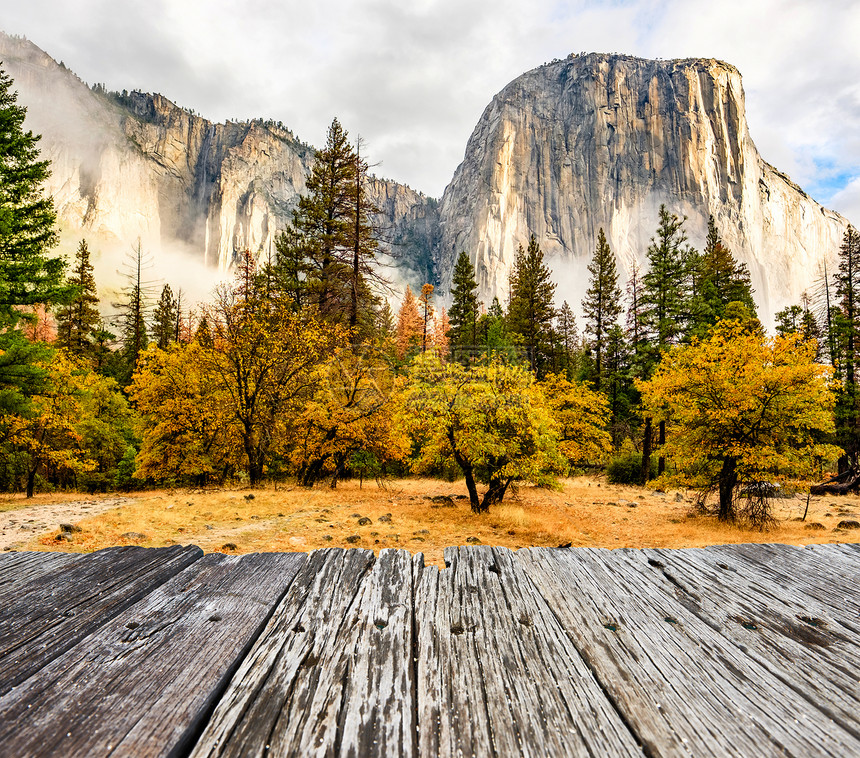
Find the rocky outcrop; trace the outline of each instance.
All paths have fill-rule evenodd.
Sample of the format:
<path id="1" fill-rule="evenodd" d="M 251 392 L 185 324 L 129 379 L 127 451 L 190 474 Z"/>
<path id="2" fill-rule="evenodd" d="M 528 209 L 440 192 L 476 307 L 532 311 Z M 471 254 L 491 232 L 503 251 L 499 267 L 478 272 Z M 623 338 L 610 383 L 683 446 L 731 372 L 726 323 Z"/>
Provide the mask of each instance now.
<path id="1" fill-rule="evenodd" d="M 486 108 L 467 145 L 465 156 L 440 202 L 394 182 L 372 177 L 369 192 L 381 212 L 376 222 L 383 237 L 387 275 L 398 284 L 437 281 L 447 290 L 455 259 L 462 249 L 472 255 L 483 301 L 505 296 L 516 248 L 535 233 L 555 270 L 559 296 L 576 305 L 581 299 L 598 228 L 603 227 L 625 274 L 644 261 L 661 202 L 688 219 L 686 226 L 692 244 L 702 246 L 708 214 L 713 214 L 727 245 L 749 267 L 763 319 L 800 296 L 816 277 L 822 261 L 834 258 L 847 221 L 824 208 L 761 158 L 748 132 L 740 73 L 728 64 L 708 59 L 653 61 L 624 56 L 591 54 L 556 61 L 524 74 L 501 91 Z M 49 189 L 58 207 L 63 235 L 69 248 L 84 234 L 96 237 L 96 247 L 127 251 L 137 240 L 166 259 L 196 260 L 217 271 L 226 271 L 243 248 L 267 256 L 303 190 L 314 152 L 281 124 L 265 121 L 213 123 L 155 94 L 113 94 L 90 88 L 28 41 L 0 35 L 0 57 L 28 109 L 27 126 L 43 134 L 42 151 L 54 163 Z"/>
<path id="2" fill-rule="evenodd" d="M 588 54 L 546 64 L 519 77 L 496 95 L 484 112 L 467 145 L 465 157 L 441 200 L 441 238 L 437 269 L 449 277 L 459 251 L 467 250 L 475 263 L 483 300 L 507 293 L 508 275 L 517 249 L 534 232 L 556 271 L 560 295 L 577 304 L 587 283 L 586 267 L 594 248 L 598 227 L 603 227 L 625 273 L 637 262 L 642 265 L 661 202 L 688 220 L 686 225 L 691 242 L 699 247 L 704 239 L 708 214 L 713 214 L 728 247 L 749 266 L 761 311 L 768 316 L 788 302 L 795 302 L 816 276 L 821 260 L 835 255 L 847 222 L 835 212 L 826 210 L 761 158 L 748 132 L 741 76 L 733 66 L 711 59 L 656 61 L 617 55 Z"/>
<path id="3" fill-rule="evenodd" d="M 96 236 L 96 244 L 128 249 L 139 239 L 145 248 L 169 256 L 177 252 L 224 272 L 230 267 L 240 250 L 249 249 L 263 258 L 272 252 L 275 238 L 289 221 L 313 161 L 313 148 L 301 142 L 283 125 L 269 121 L 213 123 L 160 96 L 137 92 L 117 94 L 90 87 L 27 40 L 0 35 L 0 60 L 14 79 L 20 102 L 28 107 L 27 126 L 42 135 L 41 152 L 52 161 L 52 175 L 47 189 L 54 197 L 68 247 L 83 235 Z M 391 259 L 407 280 L 427 270 L 438 235 L 436 201 L 395 182 L 374 178 L 370 193 L 383 211 L 376 223 L 390 238 Z"/>

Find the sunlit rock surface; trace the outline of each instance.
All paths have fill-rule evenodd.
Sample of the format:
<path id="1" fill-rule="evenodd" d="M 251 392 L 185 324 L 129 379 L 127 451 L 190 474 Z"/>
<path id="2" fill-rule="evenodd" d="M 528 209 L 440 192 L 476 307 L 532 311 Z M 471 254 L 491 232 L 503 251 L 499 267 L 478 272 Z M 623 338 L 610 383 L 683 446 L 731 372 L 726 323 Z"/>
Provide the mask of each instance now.
<path id="1" fill-rule="evenodd" d="M 505 296 L 516 248 L 533 232 L 558 273 L 559 295 L 577 303 L 586 286 L 586 267 L 595 245 L 598 228 L 603 226 L 624 273 L 637 261 L 641 265 L 656 223 L 660 203 L 688 219 L 686 226 L 692 245 L 702 249 L 709 212 L 714 215 L 727 245 L 748 265 L 763 315 L 796 300 L 815 278 L 822 260 L 834 257 L 847 222 L 836 213 L 825 209 L 760 157 L 747 128 L 741 75 L 732 65 L 709 59 L 654 61 L 619 55 L 588 54 L 546 64 L 519 77 L 496 95 L 484 112 L 467 145 L 465 157 L 440 202 L 442 237 L 437 269 L 449 278 L 459 251 L 467 250 L 476 264 L 482 297 Z"/>

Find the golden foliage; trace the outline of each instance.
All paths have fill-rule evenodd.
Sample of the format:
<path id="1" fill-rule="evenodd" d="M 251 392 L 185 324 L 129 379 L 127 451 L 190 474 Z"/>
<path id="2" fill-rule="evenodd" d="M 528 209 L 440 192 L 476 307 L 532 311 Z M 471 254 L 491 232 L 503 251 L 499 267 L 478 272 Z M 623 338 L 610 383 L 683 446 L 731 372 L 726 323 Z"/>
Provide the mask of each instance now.
<path id="1" fill-rule="evenodd" d="M 563 461 L 558 450 L 557 429 L 543 396 L 527 368 L 494 361 L 466 368 L 458 363 L 443 363 L 434 352 L 414 358 L 399 397 L 398 422 L 413 442 L 413 471 L 429 471 L 456 463 L 465 475 L 473 511 L 484 512 L 491 503 L 500 501 L 511 483 L 520 479 L 547 485 L 554 482 L 553 474 L 563 469 Z M 479 503 L 475 484 L 476 480 L 490 485 L 484 499 Z"/>
<path id="2" fill-rule="evenodd" d="M 764 334 L 735 323 L 723 323 L 708 338 L 667 352 L 651 380 L 637 383 L 646 410 L 657 418 L 668 420 L 668 429 L 665 455 L 677 469 L 679 479 L 704 486 L 723 477 L 722 486 L 732 485 L 724 472 L 737 471 L 735 483 L 755 481 L 767 475 L 809 475 L 818 460 L 835 457 L 840 451 L 822 442 L 824 435 L 833 431 L 834 397 L 830 387 L 831 370 L 814 362 L 815 344 L 801 341 L 794 336 L 768 338 Z"/>
<path id="3" fill-rule="evenodd" d="M 563 375 L 551 374 L 538 386 L 545 395 L 550 412 L 559 426 L 559 449 L 572 465 L 595 465 L 603 463 L 611 452 L 612 446 L 611 436 L 606 429 L 611 414 L 605 394 L 593 391 L 583 383 L 569 381 Z"/>

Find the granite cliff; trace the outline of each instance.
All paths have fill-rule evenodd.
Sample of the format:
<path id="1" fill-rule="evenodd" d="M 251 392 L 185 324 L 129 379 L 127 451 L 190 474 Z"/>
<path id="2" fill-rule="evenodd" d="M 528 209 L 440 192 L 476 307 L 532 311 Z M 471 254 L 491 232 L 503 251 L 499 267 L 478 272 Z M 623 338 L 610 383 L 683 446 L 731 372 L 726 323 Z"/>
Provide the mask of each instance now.
<path id="1" fill-rule="evenodd" d="M 637 262 L 642 266 L 661 202 L 688 219 L 686 226 L 692 245 L 702 246 L 708 214 L 713 214 L 729 248 L 749 266 L 762 316 L 767 323 L 775 310 L 795 301 L 817 276 L 821 261 L 834 259 L 847 220 L 821 206 L 759 155 L 747 127 L 741 75 L 732 65 L 710 59 L 655 61 L 620 55 L 588 54 L 546 64 L 518 77 L 491 100 L 467 144 L 464 159 L 439 202 L 394 182 L 374 177 L 369 189 L 381 212 L 379 219 L 395 280 L 418 284 L 435 280 L 447 289 L 456 256 L 465 249 L 475 262 L 482 300 L 504 299 L 516 248 L 534 232 L 555 271 L 559 296 L 577 306 L 587 284 L 587 269 L 599 226 L 605 229 L 625 277 Z M 140 239 L 144 247 L 161 253 L 161 260 L 198 261 L 214 272 L 226 271 L 244 247 L 266 255 L 304 188 L 314 151 L 281 124 L 262 120 L 216 124 L 155 94 L 109 93 L 88 86 L 30 42 L 0 34 L 0 57 L 28 110 L 28 127 L 42 134 L 42 153 L 54 163 L 48 191 L 55 197 L 67 250 L 86 234 L 111 262 Z"/>
<path id="2" fill-rule="evenodd" d="M 442 235 L 436 268 L 448 278 L 459 251 L 468 250 L 476 266 L 483 299 L 506 295 L 508 275 L 517 247 L 534 232 L 557 273 L 560 296 L 577 304 L 587 282 L 586 268 L 602 226 L 624 272 L 643 262 L 661 202 L 676 214 L 689 216 L 686 226 L 692 245 L 702 248 L 709 213 L 713 214 L 727 245 L 748 265 L 764 318 L 799 296 L 815 277 L 822 259 L 835 255 L 847 221 L 834 212 L 825 209 L 761 158 L 748 132 L 741 75 L 732 65 L 709 59 L 654 61 L 619 55 L 588 54 L 550 63 L 522 75 L 497 94 L 485 110 L 468 143 L 466 153 L 440 203 Z"/>
<path id="3" fill-rule="evenodd" d="M 284 125 L 268 121 L 214 123 L 157 95 L 135 92 L 112 93 L 89 87 L 29 41 L 0 34 L 0 61 L 16 82 L 20 102 L 28 108 L 27 126 L 42 135 L 41 150 L 52 162 L 52 175 L 47 188 L 54 197 L 66 248 L 86 234 L 113 259 L 140 240 L 144 248 L 157 252 L 157 260 L 178 254 L 224 272 L 243 248 L 264 256 L 272 250 L 275 237 L 289 220 L 312 163 L 314 149 L 296 138 Z M 372 198 L 383 211 L 377 220 L 401 277 L 419 283 L 432 275 L 431 251 L 438 246 L 437 201 L 394 182 L 374 177 L 370 184 Z"/>

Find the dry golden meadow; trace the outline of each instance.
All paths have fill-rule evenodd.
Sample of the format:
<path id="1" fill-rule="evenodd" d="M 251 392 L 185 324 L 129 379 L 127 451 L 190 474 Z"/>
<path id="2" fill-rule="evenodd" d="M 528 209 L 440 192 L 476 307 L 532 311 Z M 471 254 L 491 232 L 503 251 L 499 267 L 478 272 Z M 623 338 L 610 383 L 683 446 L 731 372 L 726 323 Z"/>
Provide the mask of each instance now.
<path id="1" fill-rule="evenodd" d="M 343 482 L 336 490 L 321 487 L 310 490 L 287 486 L 247 489 L 168 490 L 131 494 L 117 505 L 116 495 L 87 499 L 89 513 L 76 508 L 81 495 L 42 495 L 28 502 L 18 495 L 0 498 L 0 520 L 15 518 L 15 509 L 41 504 L 39 511 L 57 508 L 57 518 L 41 518 L 56 525 L 15 545 L 15 549 L 88 552 L 111 546 L 132 544 L 154 547 L 176 544 L 197 544 L 207 552 L 308 551 L 324 547 L 401 548 L 424 553 L 426 562 L 441 566 L 444 546 L 475 544 L 499 545 L 515 549 L 531 546 L 618 547 L 690 547 L 743 542 L 775 542 L 795 544 L 860 541 L 860 529 L 846 530 L 836 528 L 840 521 L 856 519 L 860 513 L 860 497 L 813 497 L 806 522 L 800 522 L 806 503 L 805 498 L 777 499 L 774 506 L 779 525 L 767 533 L 719 523 L 714 518 L 693 514 L 692 495 L 671 491 L 664 494 L 634 487 L 610 485 L 595 479 L 579 478 L 564 481 L 561 492 L 523 486 L 513 497 L 480 517 L 471 513 L 463 484 L 423 479 L 395 480 L 382 489 L 374 483 Z M 74 522 L 78 528 L 70 541 L 57 539 L 61 522 Z"/>

